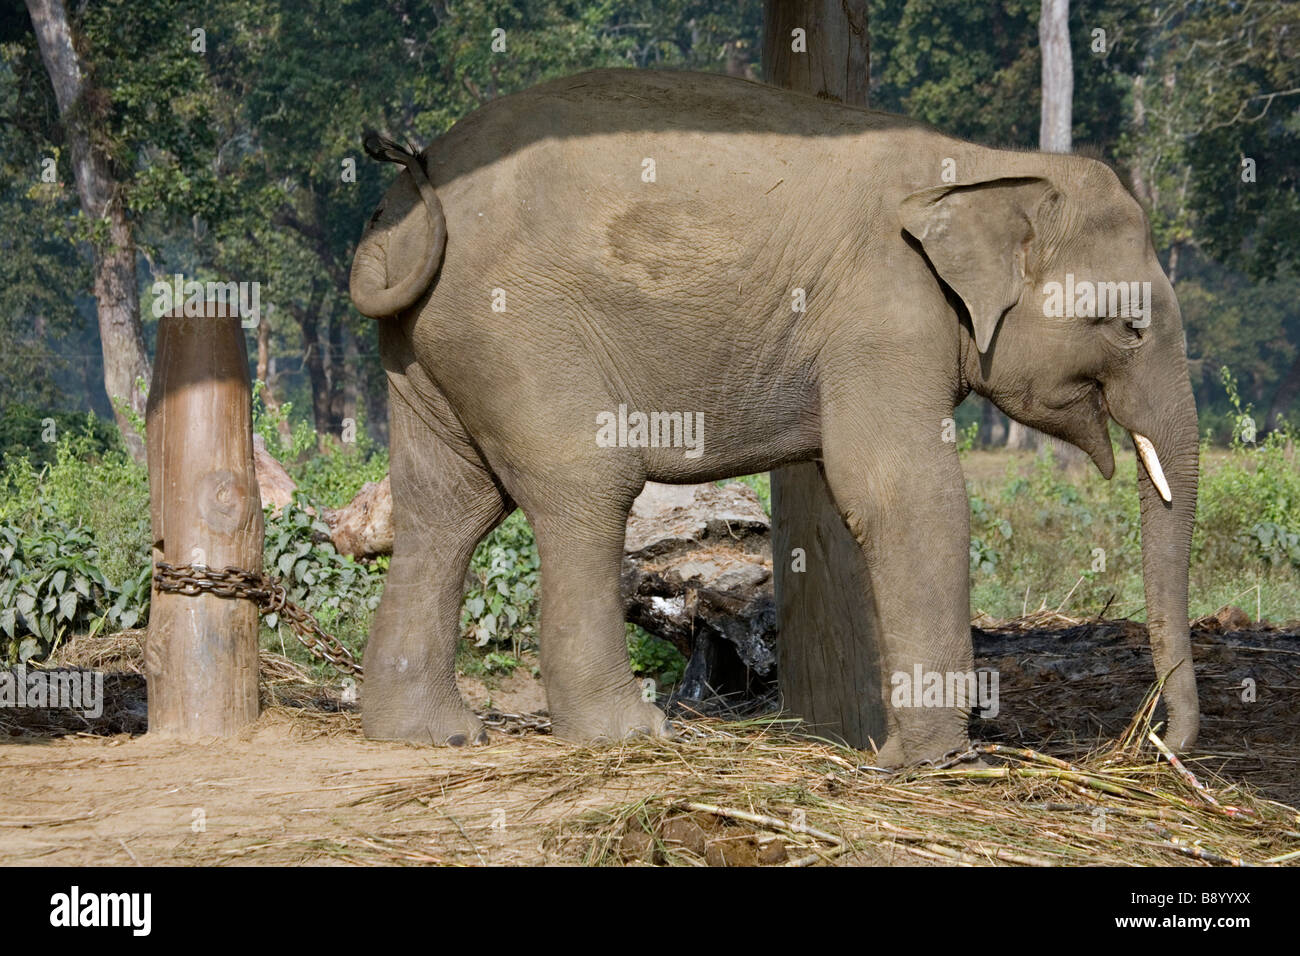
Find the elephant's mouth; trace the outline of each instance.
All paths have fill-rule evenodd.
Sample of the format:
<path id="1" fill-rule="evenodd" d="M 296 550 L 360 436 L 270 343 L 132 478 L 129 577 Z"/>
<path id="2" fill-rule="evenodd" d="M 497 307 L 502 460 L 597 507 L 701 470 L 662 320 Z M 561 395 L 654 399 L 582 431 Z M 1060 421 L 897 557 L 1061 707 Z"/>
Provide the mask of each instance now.
<path id="1" fill-rule="evenodd" d="M 1068 418 L 1066 426 L 1070 433 L 1066 437 L 1089 456 L 1105 479 L 1110 480 L 1115 470 L 1114 454 L 1109 432 L 1110 413 L 1101 383 L 1093 381 L 1087 388 L 1083 395 L 1064 407 Z"/>

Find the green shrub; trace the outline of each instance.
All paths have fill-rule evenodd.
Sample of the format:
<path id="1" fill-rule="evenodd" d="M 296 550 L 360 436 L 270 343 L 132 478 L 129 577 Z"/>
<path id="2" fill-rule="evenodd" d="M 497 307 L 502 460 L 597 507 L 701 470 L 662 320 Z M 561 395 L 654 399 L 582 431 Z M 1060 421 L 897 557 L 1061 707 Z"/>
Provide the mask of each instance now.
<path id="1" fill-rule="evenodd" d="M 79 433 L 86 437 L 88 446 L 97 455 L 122 450 L 120 435 L 113 422 L 100 419 L 92 413 L 83 413 L 43 410 L 20 403 L 11 403 L 0 407 L 0 468 L 24 458 L 36 467 L 53 464 L 59 440 L 66 435 Z"/>
<path id="2" fill-rule="evenodd" d="M 386 562 L 369 565 L 340 554 L 329 540 L 329 527 L 321 520 L 303 509 L 301 496 L 297 503 L 287 506 L 276 516 L 267 513 L 265 529 L 264 570 L 283 579 L 290 600 L 311 613 L 325 630 L 333 635 L 359 659 L 374 613 L 382 594 Z M 282 623 L 275 613 L 262 618 L 269 633 L 275 633 L 282 648 L 288 653 L 290 643 L 280 629 Z M 306 660 L 308 652 L 296 649 L 291 656 Z M 318 667 L 330 666 L 310 658 Z"/>
<path id="3" fill-rule="evenodd" d="M 151 567 L 147 473 L 122 450 L 119 442 L 109 441 L 91 418 L 78 430 L 65 430 L 53 449 L 52 459 L 38 466 L 27 456 L 8 457 L 0 482 L 0 554 L 6 572 L 0 582 L 0 630 L 7 641 L 4 652 L 9 660 L 45 657 L 70 633 L 108 628 L 122 629 L 142 624 L 147 616 Z"/>
<path id="4" fill-rule="evenodd" d="M 340 508 L 350 502 L 367 482 L 380 482 L 389 471 L 389 458 L 387 449 L 375 449 L 370 439 L 359 437 L 355 445 L 341 446 L 335 442 L 328 442 L 325 451 L 310 457 L 288 469 L 299 490 L 309 500 L 327 508 Z"/>
<path id="5" fill-rule="evenodd" d="M 70 633 L 134 628 L 147 614 L 150 594 L 149 567 L 118 584 L 106 577 L 98 563 L 100 554 L 91 535 L 83 528 L 60 521 L 46 505 L 36 526 L 24 529 L 8 523 L 0 523 L 0 567 L 5 572 L 0 579 L 0 631 L 6 639 L 5 656 L 9 662 L 45 659 Z"/>
<path id="6" fill-rule="evenodd" d="M 532 530 L 522 511 L 517 510 L 478 545 L 470 565 L 471 584 L 466 593 L 462 611 L 462 633 L 479 646 L 509 646 L 516 657 L 534 638 L 540 562 Z"/>
<path id="7" fill-rule="evenodd" d="M 668 641 L 647 632 L 638 626 L 629 622 L 626 626 L 628 648 L 633 671 L 638 677 L 651 677 L 660 688 L 666 688 L 681 680 L 687 663 L 685 657 Z"/>
<path id="8" fill-rule="evenodd" d="M 265 441 L 268 452 L 283 464 L 305 498 L 317 506 L 340 508 L 350 502 L 367 482 L 382 480 L 389 470 L 389 450 L 377 445 L 366 429 L 364 419 L 355 422 L 355 440 L 345 445 L 332 438 L 322 439 L 309 422 L 299 421 L 292 426 L 289 441 L 284 440 L 279 427 L 290 420 L 293 404 L 285 401 L 274 414 L 266 406 L 262 396 L 265 384 L 258 382 L 254 384 L 253 428 Z"/>

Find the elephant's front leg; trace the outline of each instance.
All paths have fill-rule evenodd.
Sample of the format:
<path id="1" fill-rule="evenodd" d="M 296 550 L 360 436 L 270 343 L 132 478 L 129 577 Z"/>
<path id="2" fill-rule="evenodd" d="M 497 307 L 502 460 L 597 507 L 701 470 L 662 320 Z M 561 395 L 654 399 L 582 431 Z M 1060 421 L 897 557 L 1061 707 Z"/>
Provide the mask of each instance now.
<path id="1" fill-rule="evenodd" d="M 882 766 L 899 766 L 934 759 L 968 744 L 969 690 L 975 678 L 969 623 L 969 513 L 963 478 L 954 443 L 943 441 L 943 414 L 930 410 L 850 403 L 828 410 L 823 422 L 823 455 L 828 483 L 848 527 L 865 553 L 878 614 L 882 687 L 889 733 L 877 759 Z"/>

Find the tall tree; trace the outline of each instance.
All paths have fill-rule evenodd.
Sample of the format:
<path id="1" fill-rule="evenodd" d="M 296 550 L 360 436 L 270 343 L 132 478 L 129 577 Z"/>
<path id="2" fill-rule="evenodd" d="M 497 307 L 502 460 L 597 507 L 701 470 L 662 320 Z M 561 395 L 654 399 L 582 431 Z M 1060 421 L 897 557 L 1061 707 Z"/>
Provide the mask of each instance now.
<path id="1" fill-rule="evenodd" d="M 877 647 L 878 626 L 865 559 L 832 500 L 819 464 L 802 462 L 771 473 L 772 548 L 779 642 L 778 676 L 784 708 L 803 719 L 809 731 L 861 748 L 884 741 L 886 727 Z M 867 106 L 870 51 L 867 0 L 767 0 L 762 63 L 763 81 L 859 106 Z M 795 42 L 795 31 L 802 31 L 802 43 Z"/>
<path id="2" fill-rule="evenodd" d="M 141 384 L 150 378 L 150 364 L 145 351 L 140 320 L 133 233 L 114 165 L 100 145 L 102 108 L 98 89 L 90 82 L 62 0 L 26 0 L 41 55 L 54 90 L 81 208 L 86 218 L 107 228 L 96 231 L 94 245 L 94 293 L 97 305 L 105 388 L 114 405 L 115 417 L 129 451 L 142 462 L 145 454 L 143 442 L 132 426 L 126 410 L 144 417 L 146 396 Z"/>
<path id="3" fill-rule="evenodd" d="M 1041 0 L 1038 34 L 1041 65 L 1041 92 L 1039 138 L 1039 149 L 1044 152 L 1069 153 L 1072 148 L 1073 98 L 1074 83 L 1069 24 L 1069 0 Z M 1012 419 L 1007 430 L 1007 448 L 1042 448 L 1047 436 Z M 1066 444 L 1055 440 L 1052 445 L 1058 457 L 1075 458 Z"/>

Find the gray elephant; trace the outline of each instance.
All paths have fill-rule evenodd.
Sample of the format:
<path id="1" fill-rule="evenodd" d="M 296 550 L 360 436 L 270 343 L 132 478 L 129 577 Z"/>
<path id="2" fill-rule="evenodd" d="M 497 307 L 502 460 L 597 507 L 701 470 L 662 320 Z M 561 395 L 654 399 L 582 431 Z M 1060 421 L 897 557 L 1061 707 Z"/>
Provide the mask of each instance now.
<path id="1" fill-rule="evenodd" d="M 878 616 L 885 700 L 891 673 L 970 673 L 968 503 L 955 443 L 942 437 L 956 405 L 973 389 L 1017 420 L 1080 447 L 1108 479 L 1114 469 L 1109 420 L 1130 431 L 1138 451 L 1144 576 L 1154 662 L 1165 683 L 1171 746 L 1189 748 L 1199 726 L 1187 617 L 1188 558 L 1197 493 L 1198 433 L 1178 303 L 1153 249 L 1144 212 L 1105 164 L 1076 156 L 995 150 L 948 137 L 919 122 L 718 75 L 604 69 L 559 80 L 487 103 L 417 155 L 368 133 L 367 153 L 405 166 L 369 222 L 351 268 L 351 299 L 375 319 L 389 384 L 396 543 L 387 587 L 366 649 L 363 727 L 370 737 L 459 745 L 485 740 L 482 725 L 457 693 L 453 671 L 465 568 L 477 543 L 518 504 L 535 528 L 542 564 L 540 658 L 555 734 L 578 741 L 670 732 L 629 671 L 619 581 L 626 513 L 645 482 L 701 482 L 819 459 L 839 510 L 866 557 Z M 880 763 L 897 765 L 934 758 L 967 743 L 969 701 L 892 709 Z"/>

